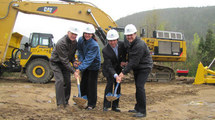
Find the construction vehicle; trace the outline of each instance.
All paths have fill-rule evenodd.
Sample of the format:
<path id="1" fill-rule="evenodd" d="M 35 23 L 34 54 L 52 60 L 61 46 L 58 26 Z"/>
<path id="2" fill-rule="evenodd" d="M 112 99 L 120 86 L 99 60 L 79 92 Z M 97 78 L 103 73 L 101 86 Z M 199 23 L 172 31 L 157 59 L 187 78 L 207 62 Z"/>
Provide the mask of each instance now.
<path id="1" fill-rule="evenodd" d="M 29 14 L 35 14 L 53 17 L 79 21 L 86 23 L 90 23 L 97 27 L 96 33 L 104 44 L 108 43 L 105 40 L 106 36 L 105 34 L 110 27 L 117 27 L 116 23 L 105 13 L 93 5 L 88 3 L 76 2 L 35 2 L 23 1 L 1 0 L 0 3 L 0 32 L 0 72 L 9 71 L 19 71 L 22 69 L 26 74 L 28 78 L 31 82 L 38 83 L 46 83 L 52 79 L 53 74 L 49 66 L 49 60 L 53 47 L 50 39 L 41 39 L 41 34 L 34 34 L 29 38 L 32 40 L 29 46 L 29 50 L 19 50 L 20 41 L 22 35 L 19 34 L 19 37 L 15 34 L 12 35 L 12 33 L 15 22 L 18 12 L 23 12 Z M 17 60 L 17 53 L 21 51 L 21 55 L 19 60 Z M 41 44 L 45 43 L 46 45 Z"/>
<path id="2" fill-rule="evenodd" d="M 215 57 L 212 62 L 211 62 L 209 66 L 205 66 L 205 68 L 201 62 L 199 63 L 196 75 L 195 80 L 193 84 L 202 84 L 207 83 L 212 84 L 210 83 L 214 84 L 215 82 L 215 71 L 210 69 L 215 60 Z"/>
<path id="3" fill-rule="evenodd" d="M 173 69 L 169 67 L 160 65 L 159 64 L 155 64 L 155 62 L 182 62 L 186 61 L 186 41 L 184 40 L 184 36 L 181 32 L 165 31 L 156 30 L 153 32 L 153 36 L 152 38 L 142 37 L 142 38 L 146 43 L 150 50 L 154 63 L 152 71 L 149 77 L 148 81 L 158 81 L 167 82 L 175 79 L 175 73 Z M 144 33 L 141 33 L 141 35 L 144 35 Z"/>
<path id="4" fill-rule="evenodd" d="M 12 42 L 11 39 L 12 33 L 16 18 L 18 12 L 23 12 L 29 14 L 34 14 L 52 17 L 60 18 L 88 23 L 93 24 L 96 28 L 96 34 L 104 45 L 107 44 L 106 35 L 107 31 L 113 28 L 117 28 L 117 24 L 112 20 L 110 16 L 105 13 L 93 4 L 86 2 L 75 1 L 65 2 L 35 2 L 16 0 L 18 1 L 6 0 L 0 0 L 0 6 L 1 10 L 0 11 L 0 42 L 1 40 L 0 49 L 0 63 L 1 67 L 0 68 L 2 72 L 3 68 L 8 66 L 4 63 L 8 62 L 6 56 L 12 53 L 8 53 L 9 43 Z M 186 58 L 186 44 L 184 40 L 173 39 L 173 37 L 167 39 L 156 37 L 158 38 L 143 38 L 146 42 L 151 50 L 152 56 L 154 61 L 165 61 L 169 62 L 184 61 Z M 47 71 L 51 71 L 49 67 L 45 67 L 36 64 L 43 62 L 48 63 L 48 59 L 40 58 L 40 62 L 34 62 L 35 65 L 31 65 L 32 61 L 36 61 L 36 57 L 31 59 L 25 59 L 25 62 L 20 62 L 24 64 L 16 65 L 10 65 L 13 67 L 17 66 L 21 67 L 25 71 L 27 75 L 31 73 L 31 74 L 35 76 L 37 81 L 29 80 L 31 81 L 41 83 L 45 83 L 51 79 L 52 74 L 46 74 Z M 164 79 L 168 79 L 168 81 L 173 79 L 174 75 L 172 75 L 175 71 L 167 69 L 163 66 L 156 67 L 158 66 L 154 65 L 155 71 L 150 75 L 152 79 L 158 81 Z M 41 55 L 41 53 L 36 53 L 39 48 L 35 48 L 31 53 L 32 55 L 34 54 Z M 30 65 L 33 68 L 29 69 Z M 39 72 L 34 71 L 39 69 Z M 20 60 L 22 61 L 22 55 Z M 160 73 L 154 73 L 158 71 Z M 166 75 L 168 77 L 162 77 Z"/>
<path id="5" fill-rule="evenodd" d="M 49 82 L 52 78 L 53 77 L 53 73 L 49 65 L 49 60 L 51 56 L 51 53 L 53 49 L 54 45 L 53 39 L 53 35 L 52 34 L 40 33 L 31 33 L 29 40 L 29 43 L 26 43 L 23 51 L 21 51 L 20 64 L 22 66 L 26 66 L 28 67 L 23 67 L 24 70 L 23 70 L 26 74 L 28 78 L 31 82 L 38 83 L 45 83 Z"/>
<path id="6" fill-rule="evenodd" d="M 11 72 L 21 72 L 21 71 L 25 72 L 28 78 L 31 82 L 38 83 L 46 83 L 50 81 L 53 76 L 53 72 L 51 70 L 48 63 L 50 56 L 51 58 L 51 53 L 53 49 L 54 44 L 53 40 L 53 36 L 52 34 L 38 33 L 31 33 L 29 38 L 29 42 L 25 43 L 23 49 L 18 49 L 20 48 L 20 44 L 22 37 L 22 35 L 18 33 L 13 33 L 10 41 L 6 56 L 6 61 L 2 64 L 0 73 L 2 74 L 2 73 L 6 71 Z M 26 67 L 20 67 L 22 66 L 28 66 Z"/>

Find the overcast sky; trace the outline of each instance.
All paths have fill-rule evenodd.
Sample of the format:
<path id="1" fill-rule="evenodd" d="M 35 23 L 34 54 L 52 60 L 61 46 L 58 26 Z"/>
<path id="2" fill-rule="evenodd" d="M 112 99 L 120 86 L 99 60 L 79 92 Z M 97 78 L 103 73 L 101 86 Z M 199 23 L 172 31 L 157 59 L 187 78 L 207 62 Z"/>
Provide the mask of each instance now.
<path id="1" fill-rule="evenodd" d="M 200 7 L 211 6 L 215 6 L 215 0 L 83 0 L 86 1 L 91 2 L 110 16 L 111 16 L 113 20 L 116 20 L 122 17 L 133 14 L 134 13 L 139 12 L 156 9 L 172 8 L 191 7 Z M 69 26 L 72 25 L 78 25 L 83 26 L 84 24 L 72 21 L 58 19 L 47 17 L 35 15 L 29 15 L 21 13 L 19 13 L 19 14 L 16 21 L 14 29 L 14 32 L 18 32 L 26 36 L 29 36 L 31 32 L 35 32 L 52 33 L 54 36 L 56 41 L 62 37 L 67 31 Z M 59 1 L 57 0 L 46 0 L 49 1 Z"/>

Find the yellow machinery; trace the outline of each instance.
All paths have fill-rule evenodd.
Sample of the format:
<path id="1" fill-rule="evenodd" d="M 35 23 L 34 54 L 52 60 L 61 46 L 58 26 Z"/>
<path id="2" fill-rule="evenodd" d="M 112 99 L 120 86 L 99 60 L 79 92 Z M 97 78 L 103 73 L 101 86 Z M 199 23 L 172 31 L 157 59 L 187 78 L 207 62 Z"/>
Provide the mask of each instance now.
<path id="1" fill-rule="evenodd" d="M 195 80 L 193 84 L 198 84 L 209 83 L 213 83 L 214 85 L 215 81 L 215 71 L 211 70 L 210 69 L 211 66 L 215 60 L 215 58 L 210 65 L 205 67 L 203 65 L 201 62 L 199 63 L 196 75 Z"/>
<path id="2" fill-rule="evenodd" d="M 20 40 L 14 41 L 15 35 L 13 38 L 12 33 L 18 11 L 30 14 L 35 14 L 53 17 L 79 21 L 86 23 L 90 23 L 97 27 L 96 33 L 102 42 L 104 44 L 108 43 L 105 40 L 106 35 L 105 34 L 110 27 L 117 27 L 116 23 L 105 13 L 93 5 L 88 3 L 76 2 L 33 2 L 25 1 L 17 0 L 19 1 L 5 0 L 1 0 L 0 3 L 0 45 L 0 73 L 6 71 L 18 71 L 22 68 L 31 82 L 40 83 L 45 83 L 51 80 L 53 74 L 49 66 L 48 62 L 51 55 L 52 48 L 51 44 L 47 45 L 39 45 L 40 35 L 34 34 L 31 39 L 32 41 L 30 45 L 30 50 L 18 50 L 21 38 L 16 38 Z M 20 61 L 17 62 L 13 56 L 19 51 L 21 51 Z M 10 44 L 16 44 L 13 48 Z M 38 45 L 34 44 L 35 41 Z M 44 43 L 49 43 L 48 41 Z"/>
<path id="3" fill-rule="evenodd" d="M 184 40 L 184 36 L 181 32 L 165 31 L 156 30 L 155 32 L 154 30 L 153 37 L 151 38 L 143 37 L 141 38 L 145 41 L 149 48 L 154 62 L 182 62 L 186 61 L 186 41 Z M 154 64 L 153 68 L 148 80 L 151 81 L 160 81 L 167 82 L 172 80 L 175 79 L 175 73 L 173 69 L 169 67 L 156 64 Z"/>
<path id="4" fill-rule="evenodd" d="M 9 47 L 12 41 L 11 42 L 12 33 L 16 18 L 18 12 L 23 12 L 29 14 L 35 14 L 65 19 L 78 21 L 86 23 L 92 23 L 96 28 L 96 34 L 100 39 L 104 45 L 107 44 L 106 38 L 106 34 L 109 29 L 113 28 L 117 28 L 117 24 L 112 20 L 110 16 L 105 13 L 94 5 L 90 3 L 80 2 L 81 1 L 65 2 L 37 2 L 16 0 L 1 0 L 0 3 L 0 66 L 0 72 L 4 72 L 5 68 L 10 68 L 8 62 L 7 56 L 13 56 Z M 143 38 L 146 42 L 151 50 L 152 56 L 154 61 L 177 62 L 186 60 L 186 42 L 182 39 L 177 39 L 183 36 L 181 36 L 172 32 L 167 32 L 157 31 L 154 38 Z M 21 51 L 20 64 L 9 62 L 11 67 L 23 68 L 23 69 L 27 76 L 30 81 L 40 83 L 44 83 L 49 82 L 53 75 L 51 72 L 50 68 L 44 65 L 41 65 L 41 63 L 48 63 L 51 51 L 52 50 L 50 46 L 40 46 L 35 47 L 35 48 L 30 45 L 31 49 L 29 52 L 25 52 Z M 174 71 L 167 67 L 162 66 L 154 65 L 154 72 L 150 75 L 151 79 L 156 81 L 163 80 L 167 79 L 167 81 L 174 79 Z M 19 47 L 18 45 L 12 49 L 18 49 Z M 47 53 L 46 57 L 43 55 L 46 51 Z M 23 55 L 28 56 L 24 59 Z M 50 50 L 44 50 L 49 48 L 47 47 L 50 47 Z"/>

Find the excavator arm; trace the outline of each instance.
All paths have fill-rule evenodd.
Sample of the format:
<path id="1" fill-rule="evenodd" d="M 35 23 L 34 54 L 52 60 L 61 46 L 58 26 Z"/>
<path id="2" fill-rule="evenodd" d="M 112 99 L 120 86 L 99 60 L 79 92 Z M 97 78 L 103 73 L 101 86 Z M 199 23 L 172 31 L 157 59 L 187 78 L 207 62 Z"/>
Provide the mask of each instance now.
<path id="1" fill-rule="evenodd" d="M 97 27 L 98 27 L 102 28 L 103 32 L 104 30 L 106 33 L 110 26 L 112 27 L 116 27 L 117 25 L 111 18 L 111 17 L 95 6 L 91 5 L 87 3 L 79 2 L 60 2 L 56 3 L 46 2 L 30 2 L 21 1 L 17 2 L 13 2 L 12 5 L 13 8 L 18 10 L 19 11 L 30 14 L 35 14 L 53 17 L 61 18 L 71 20 L 80 21 L 86 23 L 90 23 Z"/>
<path id="2" fill-rule="evenodd" d="M 10 40 L 13 29 L 18 11 L 29 14 L 34 14 L 52 17 L 65 19 L 87 23 L 93 24 L 97 29 L 96 33 L 100 38 L 103 44 L 107 44 L 105 37 L 108 30 L 113 27 L 117 27 L 117 24 L 113 21 L 111 17 L 101 10 L 92 4 L 88 3 L 80 2 L 37 2 L 23 1 L 1 0 L 0 3 L 0 27 L 1 25 L 0 32 L 0 40 L 4 42 L 0 45 L 0 59 L 1 57 L 0 63 L 3 63 L 5 59 L 6 53 Z"/>

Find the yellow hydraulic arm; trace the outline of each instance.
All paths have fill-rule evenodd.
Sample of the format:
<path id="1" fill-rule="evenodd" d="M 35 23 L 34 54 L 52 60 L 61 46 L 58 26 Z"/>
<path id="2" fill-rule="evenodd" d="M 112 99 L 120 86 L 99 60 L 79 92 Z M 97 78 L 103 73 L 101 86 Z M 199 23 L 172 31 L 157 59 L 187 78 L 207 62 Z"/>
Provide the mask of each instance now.
<path id="1" fill-rule="evenodd" d="M 6 53 L 13 29 L 18 11 L 19 11 L 30 14 L 35 14 L 65 19 L 79 21 L 86 23 L 90 23 L 94 25 L 100 32 L 97 32 L 101 38 L 100 37 L 101 41 L 103 38 L 103 44 L 106 44 L 105 38 L 105 34 L 110 28 L 111 27 L 117 27 L 117 24 L 113 21 L 111 17 L 95 6 L 91 4 L 87 3 L 79 2 L 35 2 L 25 1 L 17 0 L 19 1 L 5 0 L 1 0 L 0 3 L 0 56 L 0 64 L 4 62 L 6 54 Z"/>

